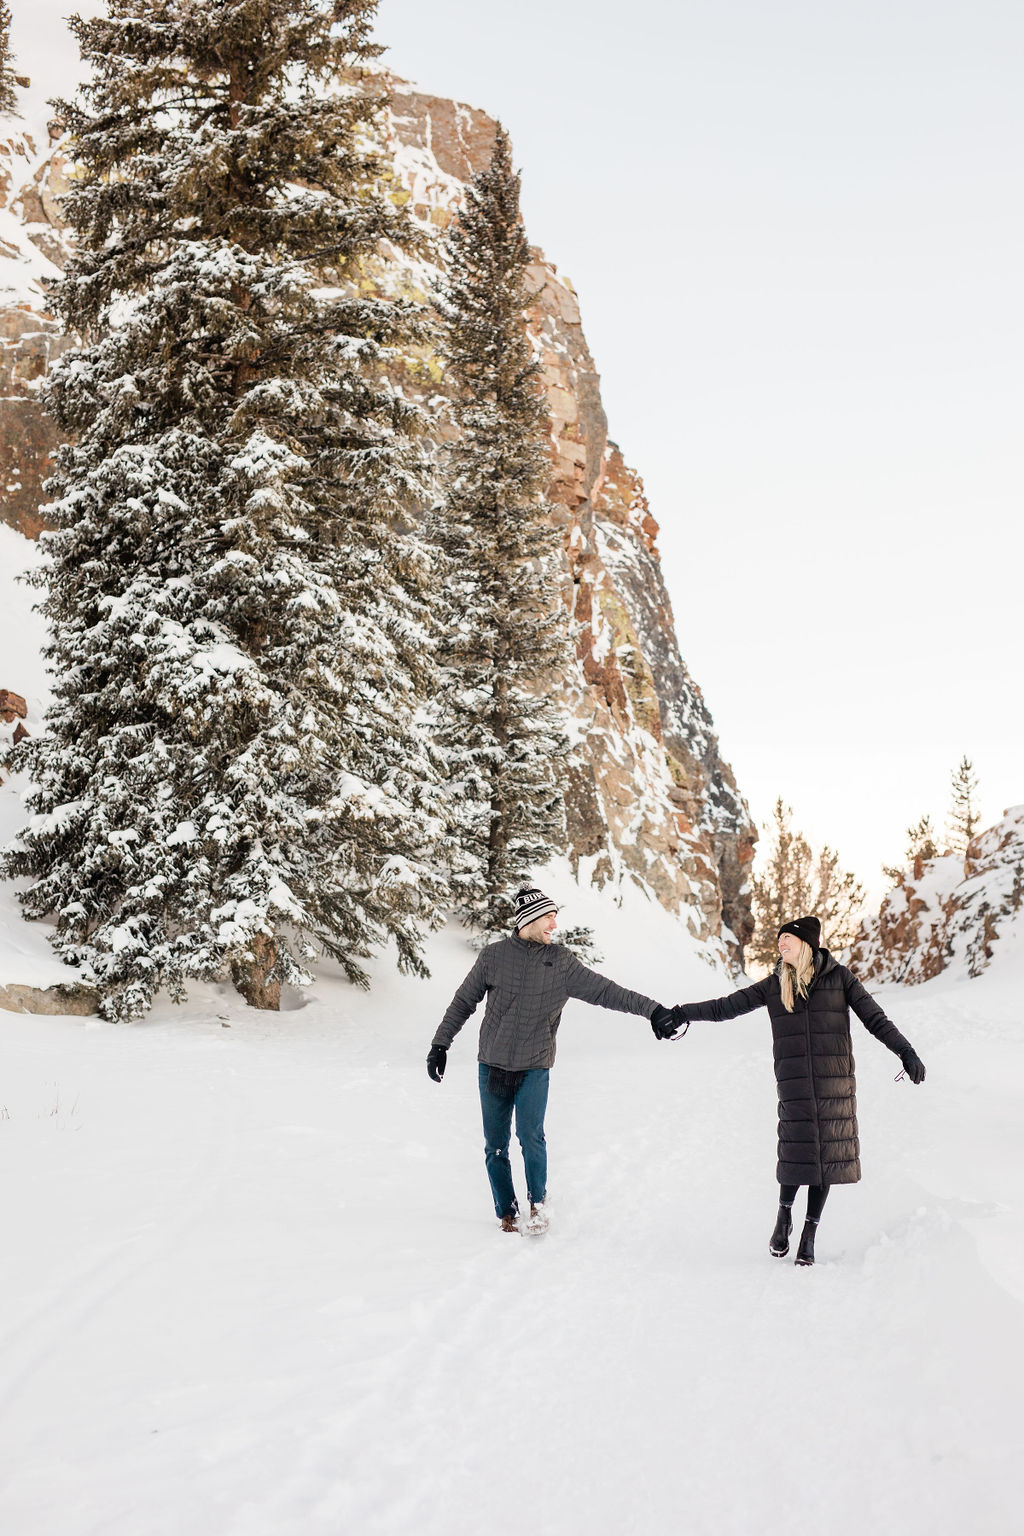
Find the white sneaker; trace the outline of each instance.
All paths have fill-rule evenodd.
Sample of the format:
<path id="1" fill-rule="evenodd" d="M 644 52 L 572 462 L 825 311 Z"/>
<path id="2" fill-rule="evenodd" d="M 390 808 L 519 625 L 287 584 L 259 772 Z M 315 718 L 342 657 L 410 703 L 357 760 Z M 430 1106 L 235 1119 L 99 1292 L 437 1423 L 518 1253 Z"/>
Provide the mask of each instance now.
<path id="1" fill-rule="evenodd" d="M 529 1217 L 522 1222 L 522 1230 L 530 1235 L 541 1235 L 548 1230 L 551 1218 L 544 1202 L 538 1205 L 531 1204 Z"/>

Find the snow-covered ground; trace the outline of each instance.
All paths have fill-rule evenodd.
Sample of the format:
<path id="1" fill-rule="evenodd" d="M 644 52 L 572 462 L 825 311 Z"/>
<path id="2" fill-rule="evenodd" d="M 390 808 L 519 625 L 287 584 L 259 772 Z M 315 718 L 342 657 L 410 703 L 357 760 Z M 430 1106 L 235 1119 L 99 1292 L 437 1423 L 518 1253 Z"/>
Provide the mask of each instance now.
<path id="1" fill-rule="evenodd" d="M 1020 950 L 1003 953 L 983 978 L 880 994 L 929 1067 L 923 1088 L 892 1081 L 900 1063 L 864 1032 L 858 1051 L 864 1182 L 832 1193 L 811 1271 L 767 1255 L 774 1214 L 774 1085 L 766 1014 L 724 1025 L 695 1024 L 680 1044 L 657 1044 L 644 1020 L 569 1005 L 548 1113 L 553 1228 L 542 1240 L 499 1234 L 489 1206 L 474 1081 L 475 1031 L 458 1037 L 441 1087 L 428 1081 L 423 1060 L 436 1019 L 473 957 L 456 930 L 433 941 L 431 981 L 400 980 L 384 963 L 369 997 L 326 974 L 305 1007 L 273 1017 L 246 1009 L 230 991 L 198 990 L 185 1011 L 164 1005 L 137 1027 L 0 1013 L 0 1189 L 5 1260 L 0 1270 L 0 1529 L 14 1536 L 512 1536 L 602 1536 L 825 1531 L 1007 1536 L 1018 1529 L 1024 1263 Z M 619 911 L 591 899 L 570 916 L 597 921 L 608 973 L 668 1002 L 726 991 L 665 915 L 636 896 Z"/>
<path id="2" fill-rule="evenodd" d="M 473 957 L 456 929 L 430 943 L 431 981 L 400 979 L 384 956 L 368 996 L 325 970 L 305 1005 L 275 1016 L 248 1010 L 231 990 L 196 989 L 184 1010 L 165 1003 L 138 1026 L 0 1012 L 0 1530 L 7 1536 L 559 1536 L 764 1536 L 819 1528 L 834 1536 L 1008 1536 L 1018 1530 L 1024 1297 L 1022 941 L 1005 939 L 986 974 L 879 993 L 929 1066 L 923 1088 L 892 1081 L 900 1063 L 864 1032 L 858 1048 L 864 1182 L 832 1194 L 811 1271 L 767 1255 L 775 1208 L 775 1094 L 766 1014 L 719 1026 L 695 1023 L 680 1044 L 656 1043 L 645 1021 L 570 1004 L 565 1015 L 548 1119 L 553 1226 L 542 1240 L 500 1235 L 492 1216 L 482 1158 L 472 1024 L 457 1039 L 442 1086 L 429 1082 L 423 1064 L 433 1027 Z M 635 891 L 617 909 L 608 897 L 574 895 L 564 870 L 554 876 L 567 921 L 593 924 L 611 976 L 669 1003 L 728 990 L 679 925 Z M 31 592 L 16 586 L 0 607 L 1 684 L 27 696 L 33 730 L 47 695 Z M 47 986 L 65 976 L 39 926 L 22 923 L 10 886 L 0 886 L 0 981 Z M 0 787 L 0 837 L 20 824 L 16 785 Z M 8 569 L 32 548 L 0 527 Z"/>

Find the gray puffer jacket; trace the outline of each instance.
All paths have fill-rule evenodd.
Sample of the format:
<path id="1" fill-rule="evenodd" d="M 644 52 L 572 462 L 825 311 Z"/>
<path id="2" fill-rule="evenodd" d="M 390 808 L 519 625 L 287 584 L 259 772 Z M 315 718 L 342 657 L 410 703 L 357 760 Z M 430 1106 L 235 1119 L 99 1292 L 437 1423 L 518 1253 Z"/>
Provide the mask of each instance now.
<path id="1" fill-rule="evenodd" d="M 556 1036 L 565 1003 L 572 997 L 602 1007 L 650 1018 L 658 1005 L 654 1000 L 620 986 L 588 968 L 560 945 L 540 943 L 514 936 L 486 946 L 455 995 L 431 1043 L 448 1050 L 455 1036 L 486 994 L 487 1003 L 480 1033 L 478 1061 L 512 1072 L 552 1067 L 555 1058 Z"/>

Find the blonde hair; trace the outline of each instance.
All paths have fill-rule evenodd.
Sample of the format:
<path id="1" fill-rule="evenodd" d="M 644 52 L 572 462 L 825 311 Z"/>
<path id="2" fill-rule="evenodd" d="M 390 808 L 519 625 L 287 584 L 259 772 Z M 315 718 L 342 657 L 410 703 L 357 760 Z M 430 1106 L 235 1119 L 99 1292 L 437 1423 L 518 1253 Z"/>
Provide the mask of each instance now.
<path id="1" fill-rule="evenodd" d="M 793 1013 L 796 994 L 805 999 L 808 995 L 810 982 L 814 974 L 814 950 L 802 939 L 795 966 L 785 961 L 781 962 L 779 981 L 782 1002 L 787 1012 Z"/>

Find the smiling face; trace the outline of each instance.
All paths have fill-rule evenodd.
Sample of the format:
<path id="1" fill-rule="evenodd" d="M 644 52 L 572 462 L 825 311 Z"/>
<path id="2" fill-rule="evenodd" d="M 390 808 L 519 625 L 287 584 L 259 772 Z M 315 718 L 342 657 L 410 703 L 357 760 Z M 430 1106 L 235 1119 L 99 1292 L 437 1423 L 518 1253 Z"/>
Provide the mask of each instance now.
<path id="1" fill-rule="evenodd" d="M 783 961 L 795 966 L 801 947 L 802 940 L 792 933 L 784 932 L 778 937 L 778 950 Z"/>
<path id="2" fill-rule="evenodd" d="M 553 934 L 557 926 L 557 915 L 553 913 L 547 913 L 519 930 L 519 937 L 530 941 L 547 944 L 551 943 Z"/>

